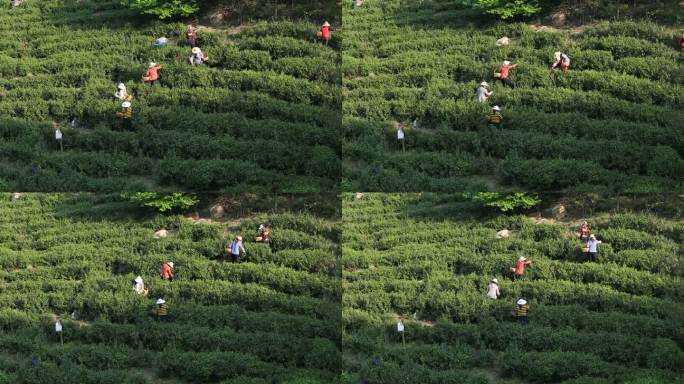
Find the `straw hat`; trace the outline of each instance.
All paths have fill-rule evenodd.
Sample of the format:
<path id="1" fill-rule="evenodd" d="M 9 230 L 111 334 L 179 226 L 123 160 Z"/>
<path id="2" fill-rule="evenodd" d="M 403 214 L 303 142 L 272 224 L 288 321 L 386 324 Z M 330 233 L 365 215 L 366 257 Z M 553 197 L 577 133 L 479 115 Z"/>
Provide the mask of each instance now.
<path id="1" fill-rule="evenodd" d="M 158 298 L 156 302 L 157 306 L 158 305 L 166 303 L 164 299 L 162 298 Z"/>
<path id="2" fill-rule="evenodd" d="M 242 241 L 242 236 L 238 236 L 235 238 L 239 241 Z"/>
<path id="3" fill-rule="evenodd" d="M 328 21 L 325 21 L 323 25 L 325 27 L 330 27 L 330 25 Z"/>
<path id="4" fill-rule="evenodd" d="M 131 107 L 131 103 L 129 101 L 125 101 L 122 103 L 122 107 L 124 108 L 128 108 Z"/>
<path id="5" fill-rule="evenodd" d="M 501 108 L 498 106 L 494 106 L 493 109 L 495 111 L 501 111 Z"/>
<path id="6" fill-rule="evenodd" d="M 590 234 L 590 239 L 596 240 L 596 237 L 593 233 L 591 236 Z"/>
<path id="7" fill-rule="evenodd" d="M 201 53 L 201 49 L 198 47 L 194 47 L 193 49 L 192 47 L 192 52 L 193 54 L 197 54 Z"/>
<path id="8" fill-rule="evenodd" d="M 527 304 L 527 301 L 524 299 L 522 298 L 517 301 L 517 305 L 523 305 Z"/>

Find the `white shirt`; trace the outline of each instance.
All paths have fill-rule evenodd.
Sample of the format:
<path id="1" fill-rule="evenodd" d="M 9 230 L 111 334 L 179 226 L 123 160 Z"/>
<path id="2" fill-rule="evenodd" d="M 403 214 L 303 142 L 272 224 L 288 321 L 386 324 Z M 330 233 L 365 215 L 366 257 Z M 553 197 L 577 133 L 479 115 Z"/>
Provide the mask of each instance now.
<path id="1" fill-rule="evenodd" d="M 56 129 L 55 134 L 56 141 L 57 140 L 62 140 L 62 133 L 60 129 Z"/>
<path id="2" fill-rule="evenodd" d="M 402 321 L 399 321 L 397 324 L 397 331 L 400 332 L 404 332 L 404 325 Z"/>
<path id="3" fill-rule="evenodd" d="M 404 131 L 402 129 L 398 129 L 397 134 L 398 141 L 399 140 L 404 140 Z"/>
<path id="4" fill-rule="evenodd" d="M 598 252 L 597 251 L 597 245 L 602 243 L 602 241 L 596 240 L 589 240 L 587 243 L 587 247 L 589 248 L 589 252 L 592 253 Z"/>
<path id="5" fill-rule="evenodd" d="M 490 94 L 485 87 L 481 86 L 477 88 L 477 98 L 480 103 L 484 103 L 488 98 Z"/>
<path id="6" fill-rule="evenodd" d="M 487 296 L 491 299 L 497 299 L 500 293 L 499 292 L 498 284 L 491 282 L 490 282 L 488 286 L 488 291 Z"/>
<path id="7" fill-rule="evenodd" d="M 62 332 L 62 325 L 60 321 L 57 321 L 55 324 L 55 328 L 56 332 Z"/>

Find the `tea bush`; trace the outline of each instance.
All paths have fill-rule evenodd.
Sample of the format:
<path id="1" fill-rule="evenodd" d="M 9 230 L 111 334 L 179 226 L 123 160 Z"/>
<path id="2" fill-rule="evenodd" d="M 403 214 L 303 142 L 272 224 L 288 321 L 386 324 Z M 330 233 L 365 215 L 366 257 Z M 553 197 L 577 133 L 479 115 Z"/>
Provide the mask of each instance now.
<path id="1" fill-rule="evenodd" d="M 429 193 L 368 193 L 356 200 L 349 194 L 343 195 L 343 226 L 342 241 L 343 267 L 343 343 L 348 383 L 391 383 L 441 382 L 469 382 L 469 375 L 458 381 L 451 378 L 455 371 L 466 370 L 475 382 L 495 384 L 513 381 L 536 383 L 613 383 L 648 377 L 654 383 L 678 382 L 684 378 L 684 326 L 684 280 L 682 274 L 681 219 L 669 211 L 656 214 L 606 205 L 592 204 L 587 217 L 579 218 L 570 210 L 568 219 L 542 222 L 523 215 L 510 215 L 479 209 L 466 196 Z M 587 261 L 582 255 L 582 243 L 573 234 L 586 218 L 601 241 L 596 261 Z M 526 297 L 530 304 L 529 325 L 521 326 L 510 315 L 519 297 Z M 513 281 L 509 271 L 519 256 L 527 256 L 533 263 L 526 269 L 524 278 Z M 492 278 L 498 278 L 501 295 L 498 300 L 487 299 L 487 285 Z M 403 336 L 397 332 L 396 324 L 400 315 L 406 327 Z M 496 238 L 500 229 L 509 229 L 509 237 Z M 542 198 L 542 205 L 550 205 L 547 198 Z"/>
<path id="2" fill-rule="evenodd" d="M 153 383 L 284 382 L 337 383 L 341 368 L 339 252 L 337 248 L 340 232 L 336 219 L 311 211 L 280 210 L 267 213 L 264 206 L 252 214 L 227 213 L 227 220 L 200 224 L 181 216 L 150 216 L 152 211 L 141 211 L 137 204 L 117 195 L 27 194 L 12 202 L 6 194 L 0 201 L 0 287 L 0 351 L 0 380 L 16 383 Z M 240 263 L 223 262 L 225 243 L 238 234 L 244 235 L 247 252 Z M 169 302 L 170 322 L 157 322 L 150 313 L 158 296 Z M 253 243 L 253 236 L 259 223 L 268 223 L 272 231 L 271 244 Z M 160 279 L 159 268 L 166 261 L 175 261 L 174 282 Z M 149 291 L 148 298 L 136 295 L 130 281 L 141 274 Z M 63 318 L 63 347 L 54 332 L 54 315 Z M 160 227 L 170 231 L 166 239 L 152 237 Z"/>
<path id="3" fill-rule="evenodd" d="M 523 23 L 478 24 L 478 18 L 449 1 L 368 1 L 359 9 L 344 8 L 343 84 L 344 188 L 348 190 L 405 191 L 452 191 L 517 188 L 527 190 L 542 190 L 646 192 L 679 190 L 682 186 L 682 111 L 684 96 L 684 67 L 675 46 L 673 29 L 650 21 L 616 21 L 599 23 L 574 31 L 535 30 Z M 494 82 L 493 72 L 506 59 L 520 65 L 511 74 L 511 89 Z M 494 131 L 487 130 L 486 116 L 493 104 L 503 107 L 504 126 Z M 549 70 L 555 50 L 567 52 L 572 60 L 569 73 Z M 489 81 L 493 94 L 486 104 L 476 102 L 474 91 L 481 81 Z M 405 130 L 405 151 L 397 139 L 397 127 Z M 502 35 L 511 38 L 511 44 L 499 47 L 494 44 Z M 668 13 L 671 7 L 657 5 Z"/>
<path id="4" fill-rule="evenodd" d="M 81 2 L 77 5 L 53 0 L 45 2 L 28 2 L 17 8 L 3 7 L 0 13 L 6 43 L 0 44 L 0 136 L 0 184 L 6 190 L 60 191 L 227 190 L 313 192 L 335 188 L 340 174 L 339 128 L 341 96 L 336 37 L 330 47 L 314 41 L 317 27 L 311 21 L 273 21 L 244 26 L 241 33 L 230 34 L 220 29 L 213 32 L 198 31 L 198 45 L 210 55 L 206 66 L 192 67 L 188 62 L 190 48 L 184 41 L 184 24 L 146 21 L 117 6 L 118 0 Z M 115 116 L 121 105 L 113 96 L 118 82 L 124 83 L 133 97 L 133 129 L 123 130 Z M 154 86 L 142 84 L 141 75 L 151 60 L 162 65 L 160 81 Z M 60 122 L 64 136 L 64 153 L 55 142 L 51 121 Z M 164 34 L 181 36 L 160 49 L 152 46 L 154 39 Z"/>

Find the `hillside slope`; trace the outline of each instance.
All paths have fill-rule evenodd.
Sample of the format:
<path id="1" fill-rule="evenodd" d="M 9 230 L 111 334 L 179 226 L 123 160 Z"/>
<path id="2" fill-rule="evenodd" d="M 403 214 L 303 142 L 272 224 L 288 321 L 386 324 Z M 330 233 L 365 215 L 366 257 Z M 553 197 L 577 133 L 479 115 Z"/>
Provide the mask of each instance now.
<path id="1" fill-rule="evenodd" d="M 190 48 L 184 41 L 185 24 L 152 22 L 116 6 L 116 1 L 28 1 L 17 9 L 0 8 L 3 39 L 0 49 L 0 186 L 3 190 L 58 191 L 181 190 L 206 191 L 322 191 L 337 187 L 339 172 L 339 69 L 336 36 L 328 47 L 314 40 L 318 26 L 310 22 L 264 22 L 244 27 L 237 33 L 199 29 L 197 45 L 210 55 L 207 65 L 196 67 L 189 65 Z M 133 97 L 133 129 L 123 129 L 115 116 L 122 103 L 113 97 L 119 81 L 125 83 Z M 154 86 L 142 84 L 141 75 L 151 61 L 162 65 L 160 81 Z M 61 124 L 64 135 L 64 153 L 56 143 L 52 120 Z M 155 48 L 152 43 L 157 36 L 178 35 L 167 47 Z"/>
<path id="2" fill-rule="evenodd" d="M 141 383 L 334 383 L 340 374 L 340 290 L 337 252 L 338 228 L 334 220 L 304 212 L 255 213 L 245 216 L 232 215 L 220 222 L 196 224 L 181 216 L 147 217 L 130 204 L 114 196 L 27 194 L 12 203 L 5 195 L 0 201 L 0 351 L 0 383 L 119 383 L 124 384 Z M 244 235 L 247 251 L 240 263 L 220 262 L 223 242 L 238 234 Z M 168 301 L 170 322 L 157 322 L 150 312 L 158 296 Z M 268 223 L 272 231 L 270 244 L 254 243 L 252 236 L 258 223 Z M 174 261 L 175 276 L 172 283 L 159 278 L 159 267 L 166 261 Z M 147 298 L 135 294 L 130 281 L 139 273 L 150 291 Z M 54 334 L 54 320 L 57 314 L 64 319 L 64 346 Z M 160 227 L 169 230 L 167 238 L 153 238 Z"/>
<path id="3" fill-rule="evenodd" d="M 478 189 L 632 191 L 670 191 L 682 188 L 684 141 L 684 56 L 676 50 L 673 30 L 648 22 L 600 23 L 582 28 L 561 31 L 518 23 L 475 24 L 472 12 L 455 9 L 450 1 L 368 1 L 359 9 L 344 8 L 343 66 L 344 186 L 345 190 L 400 191 L 457 191 L 469 188 Z M 506 59 L 520 66 L 511 72 L 511 89 L 494 82 L 493 73 Z M 495 132 L 487 130 L 487 115 L 494 104 L 503 108 L 504 126 Z M 571 61 L 569 73 L 550 70 L 555 51 L 567 52 Z M 490 83 L 493 94 L 486 104 L 476 102 L 474 90 L 481 81 Z M 406 153 L 397 139 L 397 127 L 403 127 L 406 133 Z M 509 45 L 499 47 L 494 43 L 504 35 L 512 39 Z"/>
<path id="4" fill-rule="evenodd" d="M 684 262 L 681 245 L 684 227 L 683 221 L 644 213 L 603 211 L 598 203 L 589 216 L 567 221 L 536 222 L 523 215 L 483 215 L 456 196 L 423 194 L 367 194 L 358 201 L 347 195 L 343 201 L 343 343 L 347 383 L 455 383 L 499 384 L 508 383 L 551 383 L 582 384 L 636 383 L 664 384 L 684 381 Z M 582 219 L 587 219 L 600 240 L 597 262 L 587 262 L 581 254 L 581 242 L 573 235 Z M 526 297 L 530 304 L 529 325 L 518 325 L 510 315 L 520 297 Z M 523 279 L 512 282 L 509 269 L 521 255 L 531 260 Z M 486 297 L 488 281 L 498 278 L 501 295 L 497 301 Z M 400 315 L 404 317 L 406 345 L 395 329 Z M 510 231 L 510 237 L 497 239 L 495 234 L 504 228 Z"/>

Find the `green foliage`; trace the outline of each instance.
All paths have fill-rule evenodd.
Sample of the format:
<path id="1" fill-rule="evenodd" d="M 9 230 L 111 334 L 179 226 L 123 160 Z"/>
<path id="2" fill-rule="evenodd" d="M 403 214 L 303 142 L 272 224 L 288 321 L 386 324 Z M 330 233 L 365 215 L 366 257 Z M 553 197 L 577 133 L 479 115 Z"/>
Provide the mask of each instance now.
<path id="1" fill-rule="evenodd" d="M 502 212 L 513 211 L 519 209 L 529 209 L 539 204 L 542 201 L 537 196 L 531 195 L 524 192 L 518 192 L 510 194 L 505 194 L 494 192 L 480 192 L 470 197 L 473 201 L 485 207 L 492 207 L 497 209 Z"/>
<path id="2" fill-rule="evenodd" d="M 301 382 L 334 383 L 341 367 L 340 303 L 341 289 L 335 251 L 339 228 L 337 222 L 306 212 L 266 213 L 266 207 L 259 207 L 254 214 L 230 214 L 231 223 L 195 224 L 181 215 L 142 219 L 117 195 L 26 194 L 14 202 L 4 198 L 0 201 L 0 216 L 18 218 L 0 222 L 0 262 L 4 287 L 0 297 L 0 344 L 7 355 L 0 358 L 0 381 L 41 384 L 52 383 L 147 383 L 149 374 L 140 372 L 150 367 L 159 367 L 159 377 L 172 376 L 176 383 L 218 383 L 224 380 L 246 383 L 284 383 L 297 376 Z M 226 235 L 243 234 L 248 252 L 240 263 L 221 262 Z M 155 322 L 150 311 L 159 295 L 169 303 L 170 322 Z M 257 223 L 269 223 L 274 244 L 253 243 Z M 175 264 L 173 283 L 159 279 L 159 265 L 171 259 Z M 138 275 L 142 276 L 150 296 L 140 297 L 133 292 L 130 281 Z M 64 346 L 55 335 L 53 315 L 62 315 Z M 152 238 L 158 228 L 170 230 L 168 238 Z"/>
<path id="3" fill-rule="evenodd" d="M 569 209 L 569 220 L 540 222 L 522 214 L 491 213 L 485 217 L 474 206 L 470 196 L 428 193 L 367 193 L 359 200 L 349 194 L 343 195 L 343 249 L 344 287 L 342 320 L 345 331 L 345 352 L 357 358 L 347 364 L 348 372 L 369 383 L 455 383 L 470 382 L 473 372 L 487 371 L 512 382 L 604 384 L 649 378 L 655 383 L 677 382 L 684 372 L 680 362 L 684 355 L 684 280 L 680 272 L 683 259 L 680 239 L 682 222 L 674 210 L 661 216 L 635 209 L 628 213 L 618 213 L 601 203 L 591 204 L 582 215 L 602 243 L 598 247 L 598 261 L 589 263 L 582 255 L 583 242 L 573 236 L 579 222 L 572 217 L 579 212 Z M 521 327 L 510 314 L 520 296 L 530 303 L 529 324 Z M 510 269 L 521 254 L 532 260 L 522 279 L 511 280 Z M 501 296 L 496 300 L 487 299 L 488 282 L 497 277 Z M 404 316 L 405 334 L 396 333 L 397 316 Z M 497 238 L 497 232 L 504 228 L 510 231 L 507 238 Z M 378 367 L 369 363 L 377 356 L 382 361 Z M 482 194 L 481 199 L 492 198 L 491 194 Z M 578 200 L 591 198 L 583 194 Z"/>
<path id="4" fill-rule="evenodd" d="M 196 205 L 200 201 L 197 197 L 193 195 L 180 192 L 163 194 L 151 192 L 138 192 L 130 196 L 131 201 L 135 202 L 145 207 L 151 207 L 162 213 L 169 212 L 180 212 L 185 211 Z"/>
<path id="5" fill-rule="evenodd" d="M 494 15 L 503 20 L 521 17 L 528 17 L 534 15 L 540 11 L 541 9 L 537 0 L 461 0 L 463 5 L 476 9 L 488 14 Z"/>
<path id="6" fill-rule="evenodd" d="M 132 8 L 142 13 L 156 16 L 162 20 L 181 16 L 186 17 L 191 16 L 199 10 L 196 0 L 121 0 L 122 5 Z"/>

